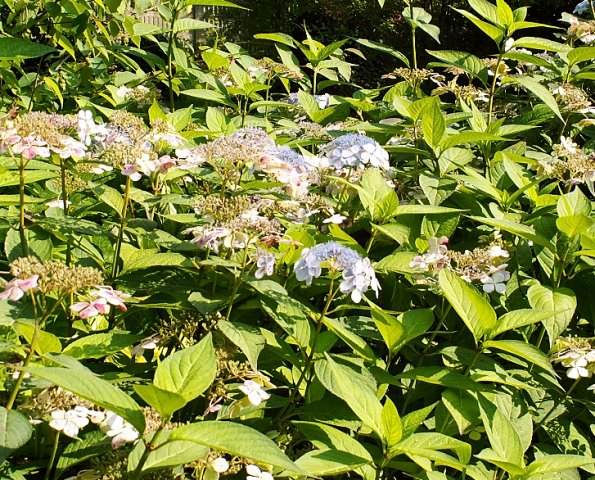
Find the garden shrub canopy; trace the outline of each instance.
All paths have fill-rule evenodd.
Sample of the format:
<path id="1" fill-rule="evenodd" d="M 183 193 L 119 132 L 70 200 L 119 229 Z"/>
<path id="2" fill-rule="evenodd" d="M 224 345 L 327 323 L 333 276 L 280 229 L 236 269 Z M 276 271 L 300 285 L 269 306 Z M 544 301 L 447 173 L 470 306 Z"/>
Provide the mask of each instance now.
<path id="1" fill-rule="evenodd" d="M 11 479 L 242 479 L 307 478 L 529 480 L 590 478 L 595 472 L 593 453 L 595 303 L 592 297 L 595 260 L 595 107 L 591 98 L 595 76 L 595 2 L 556 3 L 561 18 L 532 17 L 532 7 L 502 0 L 352 2 L 363 24 L 380 17 L 378 35 L 322 29 L 291 1 L 286 10 L 300 26 L 250 32 L 233 27 L 242 17 L 248 26 L 258 8 L 222 0 L 0 1 L 0 237 L 3 247 L 0 289 L 0 477 Z M 467 49 L 443 31 L 452 18 L 461 32 L 473 31 L 482 38 Z M 330 16 L 338 1 L 315 3 Z M 408 42 L 390 42 L 389 30 Z"/>

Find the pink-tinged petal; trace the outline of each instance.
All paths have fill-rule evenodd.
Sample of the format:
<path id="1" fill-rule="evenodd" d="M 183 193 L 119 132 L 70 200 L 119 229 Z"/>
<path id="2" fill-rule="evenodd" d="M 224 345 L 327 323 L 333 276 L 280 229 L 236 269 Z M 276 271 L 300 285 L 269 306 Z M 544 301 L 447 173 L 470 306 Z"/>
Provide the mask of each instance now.
<path id="1" fill-rule="evenodd" d="M 38 284 L 39 275 L 32 275 L 32 276 L 24 280 L 20 280 L 18 283 L 19 288 L 25 292 L 31 289 L 36 288 L 37 288 Z"/>
<path id="2" fill-rule="evenodd" d="M 80 319 L 84 319 L 98 315 L 100 313 L 94 306 L 90 305 L 89 305 L 79 313 Z"/>
<path id="3" fill-rule="evenodd" d="M 70 309 L 75 312 L 78 313 L 82 311 L 84 309 L 89 305 L 89 302 L 78 302 L 70 306 Z"/>
<path id="4" fill-rule="evenodd" d="M 24 296 L 24 292 L 21 288 L 16 287 L 12 289 L 10 294 L 9 297 L 10 300 L 15 301 L 19 300 Z"/>

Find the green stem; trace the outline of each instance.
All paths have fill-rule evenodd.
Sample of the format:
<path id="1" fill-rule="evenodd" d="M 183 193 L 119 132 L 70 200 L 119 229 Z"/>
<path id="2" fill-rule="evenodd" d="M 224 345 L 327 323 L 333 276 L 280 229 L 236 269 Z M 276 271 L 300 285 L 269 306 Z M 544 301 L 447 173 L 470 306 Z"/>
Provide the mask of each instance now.
<path id="1" fill-rule="evenodd" d="M 29 249 L 25 231 L 25 169 L 26 163 L 22 157 L 20 157 L 19 168 L 19 232 L 21 244 L 21 248 L 23 256 L 29 256 Z"/>
<path id="2" fill-rule="evenodd" d="M 379 230 L 372 228 L 372 230 L 371 234 L 369 238 L 365 250 L 368 255 L 371 250 L 372 246 L 377 236 Z"/>
<path id="3" fill-rule="evenodd" d="M 245 270 L 248 258 L 248 252 L 249 240 L 245 246 L 243 258 L 241 267 L 240 271 L 238 275 L 234 277 L 234 283 L 232 289 L 228 306 L 226 313 L 225 320 L 228 321 L 230 317 L 236 294 L 242 282 L 242 276 Z"/>
<path id="4" fill-rule="evenodd" d="M 168 82 L 169 94 L 170 110 L 173 112 L 175 109 L 174 101 L 173 80 L 174 75 L 173 70 L 173 52 L 175 40 L 175 24 L 178 18 L 179 12 L 178 8 L 174 8 L 172 12 L 172 16 L 170 24 L 170 30 L 168 40 L 168 50 L 167 54 L 168 60 Z"/>
<path id="5" fill-rule="evenodd" d="M 52 449 L 46 470 L 44 480 L 49 480 L 51 472 L 52 472 L 53 466 L 56 456 L 59 443 L 60 431 L 56 430 L 52 447 Z"/>
<path id="6" fill-rule="evenodd" d="M 31 112 L 33 106 L 34 100 L 34 96 L 38 87 L 40 72 L 41 74 L 41 69 L 45 55 L 43 57 L 39 59 L 38 64 L 36 75 L 34 80 L 33 87 L 31 92 L 30 99 L 28 106 L 28 112 Z"/>
<path id="7" fill-rule="evenodd" d="M 432 333 L 426 345 L 421 353 L 420 357 L 417 364 L 417 369 L 421 366 L 425 357 L 426 356 L 442 326 L 445 321 L 447 316 L 451 309 L 451 305 L 449 303 L 444 309 L 444 300 L 443 298 L 442 313 L 438 323 L 436 327 Z M 416 380 L 413 380 L 410 388 L 406 396 L 403 407 L 403 412 L 405 412 L 410 400 L 411 395 L 415 388 Z"/>
<path id="8" fill-rule="evenodd" d="M 124 231 L 126 226 L 127 220 L 127 216 L 128 206 L 130 199 L 130 192 L 132 181 L 129 175 L 126 180 L 123 205 L 121 215 L 121 219 L 120 226 L 112 267 L 111 278 L 115 279 L 118 273 L 118 268 L 121 246 L 123 241 Z"/>
<path id="9" fill-rule="evenodd" d="M 55 310 L 65 297 L 65 295 L 61 295 L 56 301 L 49 311 L 44 314 L 38 321 L 37 316 L 37 312 L 34 293 L 30 291 L 33 304 L 33 309 L 36 317 L 34 331 L 30 344 L 30 348 L 23 363 L 23 367 L 28 366 L 33 356 L 35 349 L 34 347 L 41 328 L 49 317 Z M 6 408 L 7 410 L 11 410 L 18 394 L 26 372 L 24 370 L 20 370 L 19 374 L 7 403 Z"/>
<path id="10" fill-rule="evenodd" d="M 476 350 L 475 354 L 470 363 L 467 367 L 464 373 L 464 376 L 468 376 L 471 371 L 477 360 L 483 351 L 483 347 L 478 347 Z"/>
<path id="11" fill-rule="evenodd" d="M 66 168 L 65 164 L 64 159 L 60 159 L 61 177 L 61 192 L 63 204 L 64 218 L 68 217 L 68 197 L 66 187 Z M 72 256 L 72 248 L 70 236 L 67 240 L 66 251 L 66 264 L 69 268 L 71 266 Z"/>
<path id="12" fill-rule="evenodd" d="M 324 318 L 330 306 L 332 301 L 338 290 L 333 291 L 334 279 L 331 279 L 327 300 L 319 317 L 311 348 L 309 353 L 305 361 L 303 369 L 289 396 L 287 403 L 274 420 L 273 423 L 277 423 L 284 418 L 284 416 L 295 398 L 304 379 L 310 371 L 318 339 L 320 335 Z M 304 396 L 306 395 L 310 382 L 308 382 Z"/>
<path id="13" fill-rule="evenodd" d="M 165 423 L 162 423 L 149 442 L 150 443 L 145 443 L 145 448 L 134 471 L 130 475 L 130 480 L 139 480 L 141 477 L 142 470 L 147 459 L 150 454 L 155 448 L 154 446 L 157 441 L 161 435 L 165 427 Z"/>
<path id="14" fill-rule="evenodd" d="M 545 424 L 548 419 L 559 405 L 560 404 L 554 401 L 554 404 L 546 414 L 535 426 L 533 430 L 534 435 L 538 431 L 541 426 Z M 562 401 L 564 401 L 568 398 L 580 381 L 582 377 L 579 376 L 574 382 L 565 395 Z"/>
<path id="15" fill-rule="evenodd" d="M 412 49 L 413 65 L 414 69 L 418 68 L 417 58 L 416 39 L 416 27 L 412 24 L 411 23 L 412 33 Z M 409 4 L 410 12 L 410 16 L 412 20 L 414 15 L 413 8 L 413 3 L 412 0 Z"/>
<path id="16" fill-rule="evenodd" d="M 11 410 L 14 405 L 17 396 L 23 381 L 26 373 L 24 370 L 20 370 L 19 375 L 16 381 L 10 396 L 6 405 L 6 410 Z M 23 367 L 26 367 L 30 362 L 33 356 L 34 352 L 34 346 L 38 336 L 40 328 L 38 323 L 36 322 L 33 335 L 31 341 L 30 348 L 25 359 L 23 363 Z"/>
<path id="17" fill-rule="evenodd" d="M 317 68 L 314 68 L 313 75 L 313 95 L 316 95 L 317 91 L 317 80 L 318 72 Z"/>
<path id="18" fill-rule="evenodd" d="M 502 62 L 503 56 L 505 52 L 502 49 L 499 53 L 494 73 L 494 77 L 492 83 L 490 91 L 489 105 L 488 110 L 488 127 L 492 121 L 494 100 L 499 72 L 499 68 Z M 502 44 L 503 46 L 508 38 L 504 38 Z"/>

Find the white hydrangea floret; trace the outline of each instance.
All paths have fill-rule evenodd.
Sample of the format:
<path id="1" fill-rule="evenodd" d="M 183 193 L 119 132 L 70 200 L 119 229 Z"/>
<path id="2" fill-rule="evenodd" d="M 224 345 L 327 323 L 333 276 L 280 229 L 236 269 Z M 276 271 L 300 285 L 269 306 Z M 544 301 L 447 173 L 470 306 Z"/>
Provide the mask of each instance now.
<path id="1" fill-rule="evenodd" d="M 253 380 L 245 380 L 243 385 L 239 386 L 238 389 L 248 396 L 247 397 L 251 404 L 257 406 L 264 400 L 268 400 L 270 398 L 270 394 L 263 389 L 262 386 Z"/>
<path id="2" fill-rule="evenodd" d="M 256 465 L 247 465 L 246 468 L 247 475 L 246 480 L 274 480 L 274 478 L 269 472 L 263 471 Z"/>
<path id="3" fill-rule="evenodd" d="M 73 438 L 77 437 L 80 429 L 84 428 L 89 422 L 89 420 L 83 412 L 76 409 L 67 411 L 59 409 L 53 411 L 51 414 L 52 419 L 49 423 L 50 427 L 65 434 L 67 436 Z"/>

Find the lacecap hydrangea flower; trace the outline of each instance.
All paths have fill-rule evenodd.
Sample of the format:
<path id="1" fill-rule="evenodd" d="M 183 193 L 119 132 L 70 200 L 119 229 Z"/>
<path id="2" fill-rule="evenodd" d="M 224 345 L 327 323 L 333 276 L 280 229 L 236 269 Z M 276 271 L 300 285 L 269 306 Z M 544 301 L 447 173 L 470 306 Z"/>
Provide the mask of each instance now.
<path id="1" fill-rule="evenodd" d="M 343 280 L 339 287 L 342 293 L 350 293 L 353 301 L 357 303 L 361 302 L 362 294 L 372 288 L 378 297 L 380 285 L 376 278 L 374 270 L 368 258 L 362 258 L 355 250 L 333 241 L 319 244 L 311 248 L 307 248 L 302 251 L 301 256 L 294 266 L 296 277 L 299 281 L 305 281 L 307 285 L 311 284 L 314 278 L 318 278 L 322 273 L 323 263 L 336 272 L 342 272 Z"/>
<path id="2" fill-rule="evenodd" d="M 320 153 L 327 156 L 329 165 L 337 170 L 345 168 L 363 168 L 367 166 L 377 167 L 387 169 L 390 167 L 389 160 L 389 154 L 379 143 L 363 134 L 355 133 L 349 133 L 338 137 L 321 148 Z"/>

